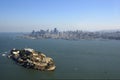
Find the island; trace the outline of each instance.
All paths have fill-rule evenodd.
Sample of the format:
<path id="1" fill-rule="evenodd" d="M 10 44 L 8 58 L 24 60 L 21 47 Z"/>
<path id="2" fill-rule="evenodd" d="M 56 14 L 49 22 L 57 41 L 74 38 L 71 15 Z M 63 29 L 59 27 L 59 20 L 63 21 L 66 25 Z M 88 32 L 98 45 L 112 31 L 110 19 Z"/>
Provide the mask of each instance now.
<path id="1" fill-rule="evenodd" d="M 52 58 L 48 57 L 44 54 L 42 52 L 36 51 L 35 50 L 30 48 L 26 48 L 19 50 L 14 48 L 14 49 L 11 50 L 9 55 L 7 56 L 10 58 L 18 64 L 24 67 L 29 69 L 33 69 L 43 71 L 51 71 L 55 70 L 56 67 L 54 62 Z"/>

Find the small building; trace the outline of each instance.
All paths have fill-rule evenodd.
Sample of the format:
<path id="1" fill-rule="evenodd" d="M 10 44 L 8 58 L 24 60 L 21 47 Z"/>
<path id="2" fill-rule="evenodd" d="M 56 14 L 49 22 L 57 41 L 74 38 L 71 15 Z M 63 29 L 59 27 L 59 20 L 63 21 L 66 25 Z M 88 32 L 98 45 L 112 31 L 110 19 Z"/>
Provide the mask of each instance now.
<path id="1" fill-rule="evenodd" d="M 33 52 L 34 50 L 30 48 L 24 48 L 25 51 Z"/>

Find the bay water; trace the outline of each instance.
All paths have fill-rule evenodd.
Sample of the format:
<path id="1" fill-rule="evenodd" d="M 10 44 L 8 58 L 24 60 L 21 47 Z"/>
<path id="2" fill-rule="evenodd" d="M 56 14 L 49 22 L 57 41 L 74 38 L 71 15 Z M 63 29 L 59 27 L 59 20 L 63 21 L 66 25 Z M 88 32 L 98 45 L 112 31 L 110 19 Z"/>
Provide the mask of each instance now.
<path id="1" fill-rule="evenodd" d="M 18 36 L 23 35 L 20 33 L 0 33 L 0 80 L 50 80 L 69 79 L 114 79 L 120 79 L 120 41 L 118 40 L 84 40 L 74 41 L 70 40 L 52 39 L 34 39 L 36 40 L 28 39 L 24 39 L 16 36 Z M 32 48 L 38 51 L 40 51 L 47 55 L 48 56 L 52 57 L 54 59 L 56 66 L 56 70 L 54 71 L 41 71 L 29 69 L 27 69 L 18 65 L 13 61 L 4 56 L 2 56 L 3 53 L 7 54 L 11 51 L 10 50 L 14 48 L 20 49 L 27 48 Z"/>

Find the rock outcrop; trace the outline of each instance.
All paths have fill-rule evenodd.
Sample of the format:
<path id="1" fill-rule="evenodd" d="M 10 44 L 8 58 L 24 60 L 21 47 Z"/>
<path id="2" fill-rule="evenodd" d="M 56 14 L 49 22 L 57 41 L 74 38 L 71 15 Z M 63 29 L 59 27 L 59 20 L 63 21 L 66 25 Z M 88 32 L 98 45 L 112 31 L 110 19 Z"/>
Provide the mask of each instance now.
<path id="1" fill-rule="evenodd" d="M 42 71 L 51 71 L 55 70 L 56 67 L 54 63 L 52 58 L 48 57 L 46 57 L 46 55 L 41 52 L 39 52 L 29 48 L 26 48 L 22 50 L 12 49 L 9 56 L 8 57 L 12 59 L 17 63 L 26 68 L 34 69 Z"/>

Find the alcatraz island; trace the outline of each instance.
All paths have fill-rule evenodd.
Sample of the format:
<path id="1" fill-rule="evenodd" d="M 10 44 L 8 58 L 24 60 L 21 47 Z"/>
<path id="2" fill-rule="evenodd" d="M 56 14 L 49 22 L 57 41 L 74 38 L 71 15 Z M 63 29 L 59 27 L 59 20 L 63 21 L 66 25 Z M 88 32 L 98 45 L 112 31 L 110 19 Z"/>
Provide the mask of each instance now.
<path id="1" fill-rule="evenodd" d="M 35 39 L 58 39 L 73 40 L 83 40 L 81 39 L 90 40 L 98 40 L 102 39 L 103 41 L 103 39 L 112 40 L 120 40 L 120 31 L 96 31 L 92 32 L 88 31 L 77 30 L 73 31 L 60 31 L 56 28 L 55 28 L 52 30 L 47 29 L 49 30 L 41 30 L 37 31 L 33 30 L 31 33 L 27 34 L 26 33 L 23 37 L 22 35 L 22 38 Z"/>
<path id="2" fill-rule="evenodd" d="M 14 48 L 14 50 L 13 48 L 8 56 L 10 58 L 16 62 L 18 64 L 24 67 L 29 69 L 33 69 L 43 71 L 51 71 L 55 70 L 56 67 L 54 62 L 52 58 L 48 57 L 43 53 L 38 51 L 33 50 L 35 49 L 27 48 L 21 49 L 19 50 Z"/>

